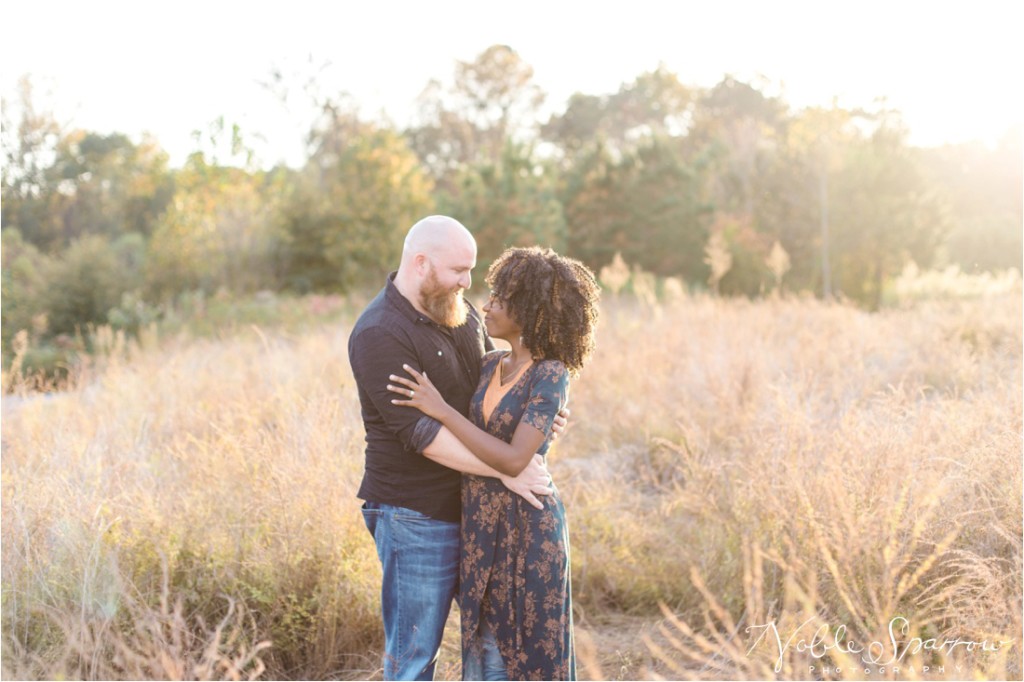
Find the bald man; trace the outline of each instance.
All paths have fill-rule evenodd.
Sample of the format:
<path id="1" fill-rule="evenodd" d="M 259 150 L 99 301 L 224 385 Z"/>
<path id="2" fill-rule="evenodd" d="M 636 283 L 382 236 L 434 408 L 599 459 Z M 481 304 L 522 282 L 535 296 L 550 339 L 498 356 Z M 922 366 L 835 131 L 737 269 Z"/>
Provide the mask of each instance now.
<path id="1" fill-rule="evenodd" d="M 540 508 L 536 495 L 550 494 L 548 473 L 538 458 L 516 478 L 507 477 L 477 459 L 451 432 L 417 410 L 393 405 L 387 379 L 405 364 L 426 372 L 447 402 L 466 414 L 478 381 L 482 355 L 493 348 L 476 309 L 462 295 L 471 285 L 471 272 L 476 263 L 476 242 L 464 225 L 447 216 L 430 216 L 414 224 L 405 239 L 400 266 L 359 318 L 349 338 L 349 358 L 358 389 L 366 435 L 365 472 L 357 497 L 364 500 L 363 517 L 375 542 L 383 570 L 382 613 L 385 633 L 384 680 L 432 680 L 445 624 L 457 586 L 460 544 L 461 472 L 498 478 L 510 489 Z"/>

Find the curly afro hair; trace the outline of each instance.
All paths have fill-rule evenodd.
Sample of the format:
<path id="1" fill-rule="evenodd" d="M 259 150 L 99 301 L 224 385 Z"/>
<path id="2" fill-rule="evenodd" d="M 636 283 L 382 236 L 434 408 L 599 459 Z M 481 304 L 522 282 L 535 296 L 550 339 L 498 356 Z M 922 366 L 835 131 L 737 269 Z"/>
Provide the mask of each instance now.
<path id="1" fill-rule="evenodd" d="M 561 256 L 549 248 L 508 248 L 491 264 L 485 279 L 495 297 L 501 300 L 508 314 L 522 329 L 522 343 L 536 357 L 561 361 L 572 376 L 576 376 L 595 347 L 594 334 L 597 320 L 600 289 L 593 272 L 577 260 Z"/>

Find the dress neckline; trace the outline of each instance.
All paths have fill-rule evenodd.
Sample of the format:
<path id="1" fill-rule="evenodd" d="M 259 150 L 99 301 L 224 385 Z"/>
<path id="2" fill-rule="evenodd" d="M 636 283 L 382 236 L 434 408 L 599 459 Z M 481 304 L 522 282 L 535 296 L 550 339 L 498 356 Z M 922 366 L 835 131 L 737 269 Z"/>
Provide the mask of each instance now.
<path id="1" fill-rule="evenodd" d="M 482 400 L 481 411 L 485 425 L 489 423 L 494 410 L 501 401 L 523 378 L 527 369 L 534 364 L 534 360 L 524 364 L 507 382 L 503 384 L 500 377 L 502 356 L 498 360 L 489 381 Z"/>
<path id="2" fill-rule="evenodd" d="M 534 364 L 534 360 L 531 356 L 530 360 L 519 367 L 512 376 L 508 377 L 507 379 L 502 377 L 502 364 L 504 359 L 510 355 L 510 351 L 498 359 L 496 371 L 499 387 L 503 388 L 511 384 L 514 384 L 522 374 L 524 370 Z"/>

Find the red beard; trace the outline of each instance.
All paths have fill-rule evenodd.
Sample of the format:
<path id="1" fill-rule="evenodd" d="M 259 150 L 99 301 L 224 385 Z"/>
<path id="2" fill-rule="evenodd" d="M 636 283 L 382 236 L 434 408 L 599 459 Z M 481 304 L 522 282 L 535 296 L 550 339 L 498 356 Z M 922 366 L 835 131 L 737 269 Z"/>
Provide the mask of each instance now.
<path id="1" fill-rule="evenodd" d="M 462 289 L 458 288 L 453 291 L 442 287 L 432 266 L 430 272 L 420 292 L 421 304 L 426 312 L 438 323 L 444 326 L 452 328 L 460 326 L 466 322 L 468 315 L 468 308 L 463 298 Z"/>

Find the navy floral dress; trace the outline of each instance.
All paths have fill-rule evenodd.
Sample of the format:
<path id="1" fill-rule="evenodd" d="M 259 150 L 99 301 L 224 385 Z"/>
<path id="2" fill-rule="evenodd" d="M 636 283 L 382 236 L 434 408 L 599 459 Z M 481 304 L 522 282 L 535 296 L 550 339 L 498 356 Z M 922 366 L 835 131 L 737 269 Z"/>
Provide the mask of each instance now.
<path id="1" fill-rule="evenodd" d="M 494 635 L 511 680 L 574 680 L 576 675 L 572 629 L 569 539 L 564 507 L 558 493 L 541 497 L 545 509 L 538 510 L 494 478 L 464 475 L 462 481 L 462 549 L 460 569 L 460 603 L 464 672 L 471 661 L 482 657 L 481 621 L 485 619 Z M 521 419 L 547 435 L 539 454 L 545 454 L 550 444 L 551 426 L 558 411 L 566 404 L 568 393 L 568 372 L 560 361 L 538 360 L 526 369 L 498 403 L 485 423 L 482 406 L 486 390 L 506 351 L 494 351 L 484 356 L 479 384 L 470 405 L 470 420 L 491 434 L 509 443 Z"/>

